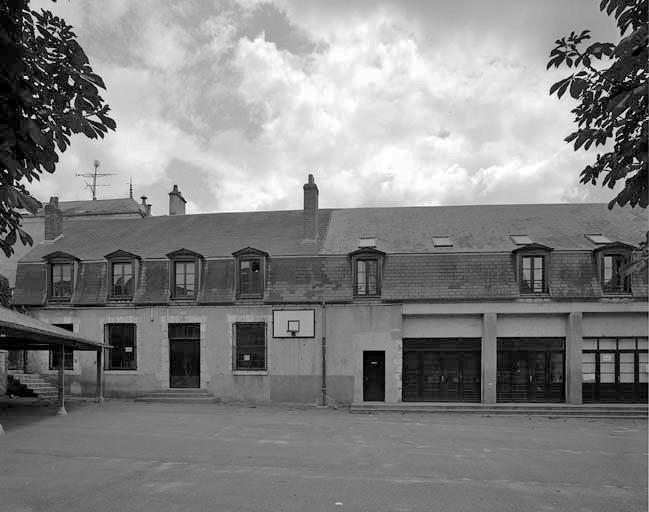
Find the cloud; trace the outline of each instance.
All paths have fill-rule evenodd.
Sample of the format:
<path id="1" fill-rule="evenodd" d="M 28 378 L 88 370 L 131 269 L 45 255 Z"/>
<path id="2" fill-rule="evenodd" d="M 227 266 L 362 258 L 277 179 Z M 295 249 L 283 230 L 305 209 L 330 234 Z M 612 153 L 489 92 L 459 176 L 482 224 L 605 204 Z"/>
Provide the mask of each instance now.
<path id="1" fill-rule="evenodd" d="M 548 89 L 563 73 L 544 69 L 557 30 L 592 22 L 602 34 L 611 35 L 607 18 L 590 9 L 579 15 L 572 5 L 525 2 L 461 2 L 398 1 L 316 2 L 311 0 L 146 2 L 70 3 L 43 4 L 71 21 L 96 71 L 102 75 L 119 130 L 98 142 L 75 136 L 72 146 L 62 157 L 55 176 L 47 176 L 33 188 L 41 197 L 57 194 L 66 200 L 89 197 L 76 173 L 91 169 L 93 159 L 101 159 L 103 169 L 120 173 L 104 180 L 113 187 L 101 190 L 101 197 L 124 196 L 132 175 L 138 195 L 147 194 L 156 214 L 166 214 L 167 193 L 175 182 L 188 200 L 187 212 L 301 208 L 301 186 L 309 172 L 317 176 L 322 207 L 604 200 L 612 193 L 579 186 L 577 176 L 592 154 L 574 153 L 562 140 L 571 130 L 570 102 L 548 97 Z"/>

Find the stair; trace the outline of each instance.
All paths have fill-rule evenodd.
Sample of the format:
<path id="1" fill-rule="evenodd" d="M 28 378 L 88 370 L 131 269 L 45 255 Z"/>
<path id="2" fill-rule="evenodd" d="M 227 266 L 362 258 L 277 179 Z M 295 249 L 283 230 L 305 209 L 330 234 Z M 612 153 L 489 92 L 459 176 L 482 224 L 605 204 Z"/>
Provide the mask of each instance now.
<path id="1" fill-rule="evenodd" d="M 215 397 L 205 389 L 185 388 L 177 388 L 173 389 L 152 391 L 135 399 L 136 402 L 159 403 L 177 403 L 200 404 L 211 404 L 220 402 L 220 398 Z"/>
<path id="2" fill-rule="evenodd" d="M 503 416 L 521 415 L 542 417 L 605 418 L 648 419 L 648 404 L 591 404 L 581 405 L 559 404 L 494 404 L 446 403 L 408 402 L 406 403 L 355 403 L 351 405 L 350 412 L 369 414 L 379 412 L 415 413 L 438 414 L 469 414 Z"/>
<path id="3" fill-rule="evenodd" d="M 48 381 L 44 379 L 38 374 L 31 374 L 16 370 L 8 370 L 8 376 L 16 383 L 27 389 L 26 390 L 28 396 L 32 395 L 44 400 L 56 400 L 58 396 L 58 389 Z"/>

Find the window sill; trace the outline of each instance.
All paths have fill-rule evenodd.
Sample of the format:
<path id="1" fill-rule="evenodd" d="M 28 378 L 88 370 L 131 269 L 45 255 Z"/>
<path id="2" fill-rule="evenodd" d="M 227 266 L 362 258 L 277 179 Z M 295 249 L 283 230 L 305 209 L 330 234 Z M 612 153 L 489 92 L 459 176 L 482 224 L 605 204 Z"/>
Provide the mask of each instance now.
<path id="1" fill-rule="evenodd" d="M 269 374 L 268 370 L 233 370 L 233 375 L 236 376 L 266 376 Z"/>
<path id="2" fill-rule="evenodd" d="M 245 294 L 247 295 L 241 295 L 237 296 L 238 301 L 239 300 L 261 300 L 265 297 L 264 296 L 263 294 L 257 294 L 251 295 Z"/>
<path id="3" fill-rule="evenodd" d="M 134 369 L 136 370 L 104 370 L 104 375 L 136 375 L 138 374 L 138 370 Z"/>

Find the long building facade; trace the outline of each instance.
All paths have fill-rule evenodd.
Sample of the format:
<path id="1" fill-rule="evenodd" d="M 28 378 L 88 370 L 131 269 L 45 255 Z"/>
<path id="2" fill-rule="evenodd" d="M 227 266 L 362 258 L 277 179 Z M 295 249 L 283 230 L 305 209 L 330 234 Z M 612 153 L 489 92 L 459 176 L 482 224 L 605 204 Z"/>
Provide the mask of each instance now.
<path id="1" fill-rule="evenodd" d="M 14 303 L 38 318 L 111 345 L 104 358 L 105 392 L 108 396 L 135 396 L 162 389 L 204 388 L 223 400 L 307 403 L 396 402 L 533 402 L 550 403 L 645 402 L 648 396 L 647 271 L 626 276 L 623 270 L 640 255 L 637 246 L 646 237 L 646 210 L 609 209 L 603 204 L 515 205 L 436 207 L 319 209 L 319 189 L 309 175 L 302 211 L 286 211 L 184 215 L 184 199 L 176 187 L 170 195 L 170 216 L 107 220 L 97 223 L 67 220 L 18 263 Z M 94 393 L 96 371 L 94 358 L 77 351 L 66 355 L 67 386 L 72 393 Z M 51 354 L 39 353 L 29 359 L 30 370 L 44 374 L 57 372 Z M 46 212 L 56 227 L 58 214 L 55 200 Z"/>

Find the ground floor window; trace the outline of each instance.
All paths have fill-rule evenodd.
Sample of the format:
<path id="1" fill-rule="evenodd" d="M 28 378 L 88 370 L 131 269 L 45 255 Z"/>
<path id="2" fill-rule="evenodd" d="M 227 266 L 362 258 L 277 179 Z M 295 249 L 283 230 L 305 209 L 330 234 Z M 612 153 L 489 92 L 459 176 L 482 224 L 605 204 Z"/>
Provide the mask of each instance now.
<path id="1" fill-rule="evenodd" d="M 266 338 L 265 334 L 266 328 L 265 323 L 236 323 L 235 329 L 234 370 L 266 370 Z"/>
<path id="2" fill-rule="evenodd" d="M 136 346 L 136 328 L 135 324 L 105 324 L 105 342 L 112 346 L 107 351 L 105 370 L 133 370 L 137 369 Z"/>
<path id="3" fill-rule="evenodd" d="M 74 364 L 74 352 L 72 348 L 65 348 L 64 357 L 64 370 L 73 370 Z M 59 364 L 58 349 L 49 349 L 49 370 L 59 370 Z M 73 324 L 52 324 L 55 326 L 73 332 Z"/>
<path id="4" fill-rule="evenodd" d="M 600 338 L 584 338 L 582 344 L 582 400 L 587 403 L 598 402 L 646 402 L 648 385 L 648 347 L 649 343 L 647 337 L 604 337 Z"/>

